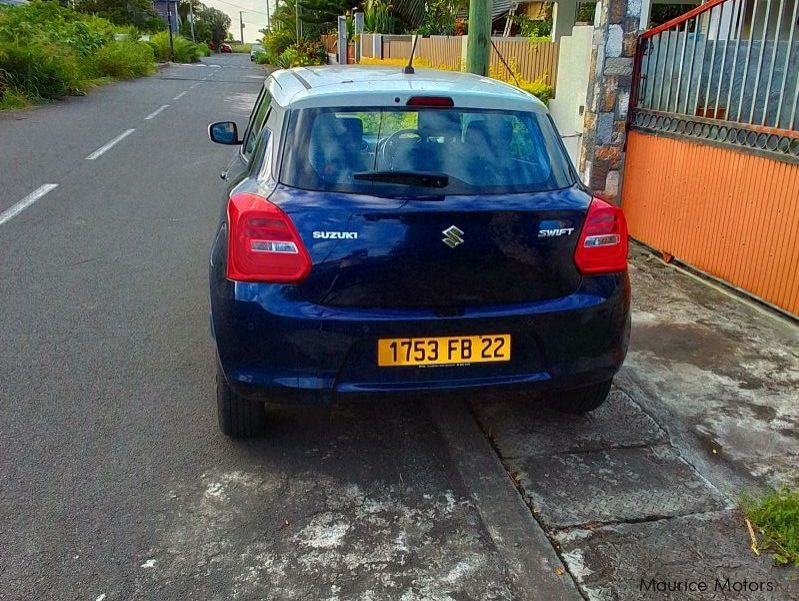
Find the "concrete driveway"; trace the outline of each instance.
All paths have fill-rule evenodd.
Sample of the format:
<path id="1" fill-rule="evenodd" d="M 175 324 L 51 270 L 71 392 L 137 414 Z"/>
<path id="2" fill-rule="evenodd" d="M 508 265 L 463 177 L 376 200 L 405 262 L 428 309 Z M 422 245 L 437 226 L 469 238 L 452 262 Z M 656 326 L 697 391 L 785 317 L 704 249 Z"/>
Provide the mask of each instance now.
<path id="1" fill-rule="evenodd" d="M 799 599 L 799 571 L 792 568 L 774 569 L 769 558 L 753 554 L 743 518 L 736 508 L 742 494 L 796 481 L 799 470 L 799 335 L 797 325 L 667 266 L 640 247 L 633 246 L 631 266 L 634 312 L 630 353 L 607 404 L 582 419 L 561 415 L 524 401 L 478 400 L 471 403 L 484 432 L 490 437 L 519 490 L 558 552 L 587 600 L 762 600 L 785 601 Z"/>

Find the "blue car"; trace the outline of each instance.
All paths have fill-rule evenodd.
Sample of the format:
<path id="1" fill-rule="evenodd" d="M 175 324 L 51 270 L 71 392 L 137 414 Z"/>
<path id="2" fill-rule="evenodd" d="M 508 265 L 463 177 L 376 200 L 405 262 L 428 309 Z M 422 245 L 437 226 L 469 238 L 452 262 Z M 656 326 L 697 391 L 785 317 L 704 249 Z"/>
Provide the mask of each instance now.
<path id="1" fill-rule="evenodd" d="M 419 69 L 409 74 L 392 67 L 343 66 L 278 70 L 267 78 L 242 136 L 233 121 L 210 124 L 209 135 L 214 142 L 240 146 L 224 174 L 228 187 L 212 246 L 210 265 L 211 326 L 218 357 L 217 396 L 220 428 L 232 438 L 256 435 L 264 421 L 264 403 L 328 403 L 343 395 L 402 395 L 413 391 L 498 390 L 537 396 L 565 411 L 588 412 L 602 404 L 626 355 L 630 326 L 630 289 L 627 271 L 627 227 L 621 209 L 596 197 L 580 183 L 545 106 L 531 95 L 498 81 L 468 74 Z"/>

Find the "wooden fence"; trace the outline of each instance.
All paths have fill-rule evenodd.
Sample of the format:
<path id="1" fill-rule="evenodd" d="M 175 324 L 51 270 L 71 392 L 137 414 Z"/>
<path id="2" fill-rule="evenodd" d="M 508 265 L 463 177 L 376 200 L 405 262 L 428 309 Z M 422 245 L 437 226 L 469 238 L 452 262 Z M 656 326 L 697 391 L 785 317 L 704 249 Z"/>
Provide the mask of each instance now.
<path id="1" fill-rule="evenodd" d="M 508 63 L 518 67 L 518 72 L 524 79 L 533 80 L 543 76 L 548 84 L 554 88 L 557 76 L 557 67 L 559 47 L 558 42 L 531 42 L 525 38 L 512 38 L 494 37 L 493 43 Z M 464 36 L 432 36 L 428 38 L 420 38 L 417 43 L 416 56 L 428 61 L 435 67 L 457 70 L 461 68 L 464 56 L 463 45 L 467 42 Z M 362 50 L 363 56 L 387 59 L 407 58 L 410 54 L 412 46 L 412 35 L 383 35 L 375 41 L 375 34 L 364 34 Z M 490 67 L 499 75 L 505 77 L 509 76 L 508 70 L 503 64 L 496 50 L 491 48 Z"/>
<path id="2" fill-rule="evenodd" d="M 337 53 L 337 35 L 321 35 L 321 41 L 325 48 L 328 53 Z"/>
<path id="3" fill-rule="evenodd" d="M 558 42 L 531 42 L 524 38 L 493 38 L 494 45 L 508 63 L 517 67 L 520 74 L 524 79 L 535 80 L 544 75 L 547 83 L 554 89 L 557 78 L 557 70 L 559 47 Z M 502 62 L 496 50 L 492 48 L 490 58 L 490 65 L 499 76 L 510 76 L 509 72 Z"/>

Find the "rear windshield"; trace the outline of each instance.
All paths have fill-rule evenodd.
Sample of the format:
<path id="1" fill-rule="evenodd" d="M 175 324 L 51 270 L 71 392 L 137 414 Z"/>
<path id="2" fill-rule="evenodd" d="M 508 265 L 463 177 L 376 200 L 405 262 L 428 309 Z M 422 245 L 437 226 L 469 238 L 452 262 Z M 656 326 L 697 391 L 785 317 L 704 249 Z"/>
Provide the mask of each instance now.
<path id="1" fill-rule="evenodd" d="M 547 115 L 538 113 L 447 108 L 421 108 L 405 109 L 360 107 L 356 109 L 328 108 L 300 109 L 291 112 L 280 177 L 281 183 L 306 190 L 333 191 L 394 196 L 458 194 L 493 194 L 549 191 L 574 185 L 572 173 L 553 126 Z M 432 179 L 416 178 L 412 174 L 434 174 L 447 176 Z M 399 184 L 392 172 L 411 174 Z"/>

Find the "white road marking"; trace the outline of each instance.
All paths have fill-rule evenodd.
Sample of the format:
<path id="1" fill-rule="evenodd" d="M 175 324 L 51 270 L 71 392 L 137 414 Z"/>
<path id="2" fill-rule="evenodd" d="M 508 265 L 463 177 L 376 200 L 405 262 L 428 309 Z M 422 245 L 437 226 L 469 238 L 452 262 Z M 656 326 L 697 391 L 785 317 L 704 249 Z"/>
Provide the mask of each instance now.
<path id="1" fill-rule="evenodd" d="M 45 184 L 0 214 L 0 225 L 2 225 L 10 220 L 39 199 L 58 186 L 58 184 Z"/>
<path id="2" fill-rule="evenodd" d="M 200 85 L 202 83 L 200 82 L 196 82 L 190 86 L 190 89 L 192 89 Z"/>
<path id="3" fill-rule="evenodd" d="M 103 146 L 96 150 L 86 157 L 86 160 L 95 160 L 114 146 L 126 137 L 135 131 L 135 129 L 128 129 L 118 136 Z"/>
<path id="4" fill-rule="evenodd" d="M 105 592 L 97 597 L 95 601 L 104 601 L 106 597 L 106 596 Z"/>
<path id="5" fill-rule="evenodd" d="M 173 100 L 177 100 L 184 96 L 187 92 L 188 91 L 183 91 L 173 98 Z"/>
<path id="6" fill-rule="evenodd" d="M 145 120 L 150 120 L 157 116 L 159 114 L 164 110 L 170 106 L 171 105 L 165 104 L 167 105 L 163 105 L 145 117 Z"/>
<path id="7" fill-rule="evenodd" d="M 156 560 L 154 559 L 149 559 L 143 563 L 140 567 L 143 568 L 151 568 L 155 566 Z"/>

